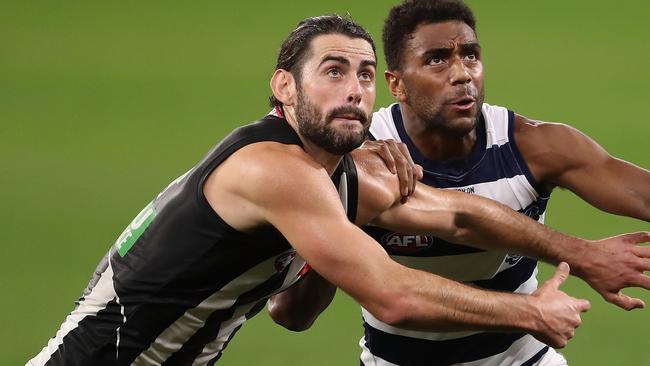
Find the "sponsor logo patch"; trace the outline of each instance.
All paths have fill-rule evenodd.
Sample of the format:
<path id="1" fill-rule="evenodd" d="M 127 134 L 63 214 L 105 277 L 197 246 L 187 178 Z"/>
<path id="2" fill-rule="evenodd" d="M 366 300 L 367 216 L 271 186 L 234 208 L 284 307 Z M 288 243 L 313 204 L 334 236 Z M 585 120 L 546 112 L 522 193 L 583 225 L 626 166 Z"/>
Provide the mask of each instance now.
<path id="1" fill-rule="evenodd" d="M 382 243 L 385 247 L 390 249 L 395 252 L 410 253 L 421 251 L 430 247 L 434 243 L 434 238 L 429 236 L 398 233 L 393 232 L 385 235 L 382 238 Z"/>

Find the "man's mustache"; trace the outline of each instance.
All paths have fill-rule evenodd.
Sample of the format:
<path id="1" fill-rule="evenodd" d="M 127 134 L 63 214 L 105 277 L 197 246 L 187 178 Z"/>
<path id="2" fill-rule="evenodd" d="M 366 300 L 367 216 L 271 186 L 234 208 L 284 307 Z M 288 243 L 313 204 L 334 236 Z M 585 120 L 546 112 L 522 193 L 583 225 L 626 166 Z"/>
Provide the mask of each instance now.
<path id="1" fill-rule="evenodd" d="M 363 112 L 359 107 L 349 106 L 343 106 L 337 107 L 332 110 L 327 114 L 326 120 L 329 124 L 334 118 L 347 118 L 356 119 L 360 121 L 364 127 L 369 122 L 370 117 Z"/>

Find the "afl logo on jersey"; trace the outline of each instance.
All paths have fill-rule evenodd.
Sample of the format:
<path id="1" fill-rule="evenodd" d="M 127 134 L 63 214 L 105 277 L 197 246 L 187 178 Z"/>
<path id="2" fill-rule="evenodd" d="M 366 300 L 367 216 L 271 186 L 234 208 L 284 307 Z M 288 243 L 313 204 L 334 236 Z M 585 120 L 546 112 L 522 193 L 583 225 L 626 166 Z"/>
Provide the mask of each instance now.
<path id="1" fill-rule="evenodd" d="M 281 272 L 282 271 L 288 266 L 289 266 L 295 257 L 296 255 L 296 251 L 291 251 L 293 252 L 285 253 L 277 257 L 275 261 L 275 268 L 277 272 Z"/>
<path id="2" fill-rule="evenodd" d="M 422 235 L 416 235 L 392 232 L 383 236 L 381 241 L 383 246 L 393 252 L 406 253 L 411 253 L 420 251 L 428 248 L 432 245 L 434 240 L 433 237 Z"/>

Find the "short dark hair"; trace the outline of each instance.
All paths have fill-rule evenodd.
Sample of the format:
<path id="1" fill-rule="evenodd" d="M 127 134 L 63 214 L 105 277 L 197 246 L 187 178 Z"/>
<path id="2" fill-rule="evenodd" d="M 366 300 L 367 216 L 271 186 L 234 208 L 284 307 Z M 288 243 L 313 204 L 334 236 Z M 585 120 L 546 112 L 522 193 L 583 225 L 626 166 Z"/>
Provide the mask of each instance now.
<path id="1" fill-rule="evenodd" d="M 444 22 L 457 20 L 465 23 L 475 31 L 476 22 L 472 10 L 461 0 L 406 0 L 401 4 L 396 6 L 391 9 L 387 18 L 384 23 L 383 34 L 383 43 L 385 59 L 389 70 L 400 70 L 402 65 L 402 59 L 405 45 L 418 25 Z"/>
<path id="2" fill-rule="evenodd" d="M 362 27 L 356 23 L 348 16 L 341 16 L 337 14 L 335 14 L 307 18 L 298 23 L 296 27 L 283 42 L 280 49 L 275 70 L 283 69 L 292 73 L 296 79 L 297 84 L 300 82 L 302 68 L 313 39 L 320 35 L 335 34 L 341 34 L 349 37 L 353 39 L 360 38 L 368 42 L 371 46 L 376 57 L 375 44 L 370 34 Z M 273 96 L 269 97 L 272 108 L 283 104 Z"/>

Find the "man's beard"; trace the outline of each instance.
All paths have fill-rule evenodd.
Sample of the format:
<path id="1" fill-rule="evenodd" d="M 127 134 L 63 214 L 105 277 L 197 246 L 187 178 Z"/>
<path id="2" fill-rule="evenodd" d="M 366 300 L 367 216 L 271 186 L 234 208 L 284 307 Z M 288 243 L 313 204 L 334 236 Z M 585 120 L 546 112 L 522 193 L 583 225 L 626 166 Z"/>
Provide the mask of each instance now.
<path id="1" fill-rule="evenodd" d="M 296 106 L 296 116 L 298 124 L 299 133 L 304 137 L 331 154 L 342 155 L 351 151 L 360 146 L 364 141 L 370 126 L 370 117 L 363 113 L 362 109 L 350 105 L 337 107 L 331 110 L 324 119 L 322 113 L 318 109 L 300 89 L 298 92 L 298 100 Z M 330 125 L 335 118 L 342 115 L 351 115 L 362 123 L 363 128 L 359 133 L 352 130 L 338 131 Z"/>

